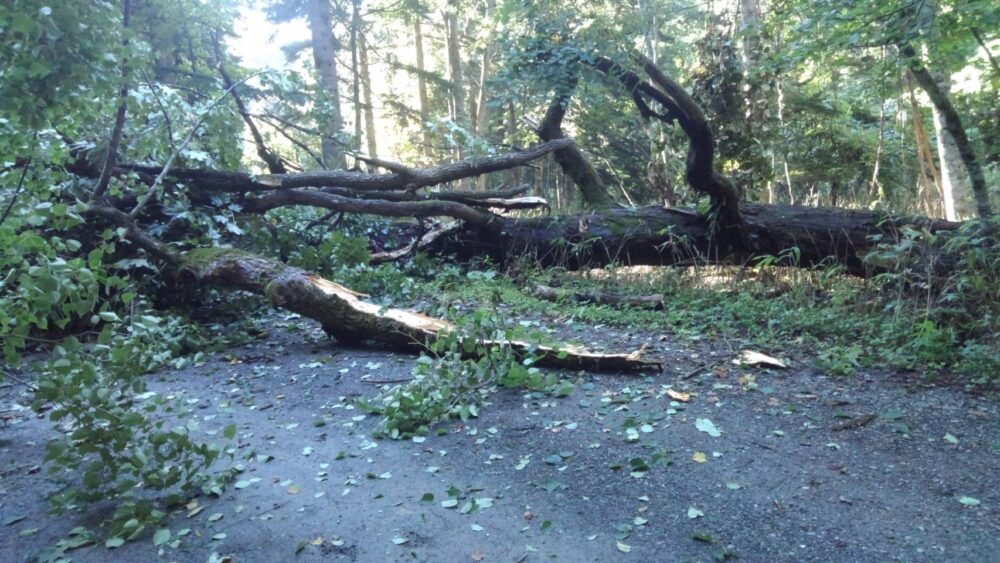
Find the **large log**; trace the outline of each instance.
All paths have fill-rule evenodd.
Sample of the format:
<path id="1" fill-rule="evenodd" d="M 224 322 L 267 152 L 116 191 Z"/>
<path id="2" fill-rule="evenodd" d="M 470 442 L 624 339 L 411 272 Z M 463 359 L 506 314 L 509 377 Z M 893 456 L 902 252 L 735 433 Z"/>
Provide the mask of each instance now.
<path id="1" fill-rule="evenodd" d="M 574 269 L 603 266 L 609 264 L 683 266 L 697 264 L 747 264 L 760 257 L 786 255 L 795 258 L 791 266 L 839 265 L 852 275 L 867 276 L 880 271 L 864 258 L 876 247 L 876 236 L 885 241 L 898 237 L 902 226 L 924 228 L 941 233 L 956 229 L 960 224 L 925 218 L 904 218 L 866 211 L 777 205 L 743 204 L 740 210 L 742 222 L 713 234 L 708 219 L 693 212 L 659 207 L 610 209 L 597 212 L 542 218 L 503 218 L 499 235 L 468 227 L 438 241 L 437 250 L 466 258 L 488 256 L 500 262 L 531 256 L 541 266 L 558 266 Z"/>
<path id="2" fill-rule="evenodd" d="M 258 256 L 235 250 L 210 248 L 190 251 L 184 254 L 179 270 L 180 283 L 195 286 L 209 284 L 231 289 L 240 289 L 266 297 L 274 306 L 295 312 L 320 322 L 326 332 L 339 340 L 356 341 L 372 340 L 403 350 L 421 350 L 438 336 L 455 331 L 456 327 L 449 322 L 413 312 L 379 306 L 362 300 L 364 295 L 300 269 Z M 520 356 L 536 356 L 535 365 L 559 368 L 611 371 L 631 371 L 659 368 L 658 362 L 642 359 L 642 349 L 626 354 L 600 353 L 572 346 L 548 347 L 517 340 L 505 342 L 480 341 L 487 346 L 509 346 Z"/>

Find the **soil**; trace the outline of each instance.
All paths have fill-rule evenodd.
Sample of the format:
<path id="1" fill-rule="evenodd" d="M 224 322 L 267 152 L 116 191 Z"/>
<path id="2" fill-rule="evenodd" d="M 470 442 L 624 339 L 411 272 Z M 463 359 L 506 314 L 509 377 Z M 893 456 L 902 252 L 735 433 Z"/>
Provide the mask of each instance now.
<path id="1" fill-rule="evenodd" d="M 577 387 L 565 398 L 501 389 L 475 420 L 446 422 L 424 440 L 373 440 L 370 434 L 378 419 L 354 406 L 355 399 L 377 395 L 381 384 L 409 377 L 416 358 L 375 349 L 343 346 L 329 340 L 311 321 L 274 313 L 265 338 L 214 355 L 202 365 L 150 374 L 150 389 L 189 400 L 198 413 L 200 438 L 222 443 L 221 427 L 236 422 L 235 457 L 245 469 L 220 497 L 203 496 L 167 517 L 175 541 L 156 547 L 150 533 L 113 550 L 95 544 L 64 552 L 73 562 L 175 562 L 374 561 L 709 561 L 736 558 L 747 561 L 996 561 L 1000 550 L 1000 438 L 997 402 L 954 387 L 920 385 L 879 372 L 834 379 L 812 370 L 809 358 L 784 355 L 788 369 L 736 366 L 726 342 L 688 341 L 671 336 L 588 327 L 572 334 L 585 343 L 625 352 L 645 343 L 665 362 L 663 371 L 641 375 L 565 373 Z M 52 516 L 45 497 L 59 489 L 42 464 L 45 443 L 53 434 L 50 423 L 27 407 L 32 396 L 10 380 L 0 387 L 0 562 L 37 561 L 79 525 L 95 529 L 108 515 L 107 506 Z"/>

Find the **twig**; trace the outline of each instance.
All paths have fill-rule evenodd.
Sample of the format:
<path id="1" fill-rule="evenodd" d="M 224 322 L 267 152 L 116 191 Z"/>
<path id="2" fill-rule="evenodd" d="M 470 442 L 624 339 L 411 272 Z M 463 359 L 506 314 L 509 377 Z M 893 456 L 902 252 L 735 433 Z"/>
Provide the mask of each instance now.
<path id="1" fill-rule="evenodd" d="M 0 225 L 2 225 L 9 215 L 18 197 L 24 186 L 26 177 L 32 161 L 31 157 L 28 158 L 24 166 L 16 188 L 2 215 L 0 215 Z"/>
<path id="2" fill-rule="evenodd" d="M 220 103 L 228 97 L 233 89 L 251 79 L 269 71 L 262 71 L 250 75 L 236 82 L 218 97 L 202 112 L 200 117 L 180 146 L 176 148 L 172 153 L 156 178 L 145 196 L 136 205 L 128 215 L 129 218 L 134 220 L 145 206 L 155 197 L 159 187 L 170 170 L 179 153 L 183 151 L 189 143 L 193 140 L 194 136 L 214 107 Z"/>
<path id="3" fill-rule="evenodd" d="M 408 377 L 406 378 L 393 379 L 383 380 L 366 380 L 362 378 L 361 381 L 367 383 L 377 385 L 388 384 L 403 383 L 407 382 L 412 381 L 413 377 Z"/>
<path id="4" fill-rule="evenodd" d="M 115 166 L 116 154 L 121 141 L 124 124 L 126 116 L 128 91 L 129 91 L 127 58 L 123 56 L 122 67 L 122 83 L 119 93 L 119 104 L 116 111 L 115 122 L 100 176 L 91 197 L 91 202 L 97 203 L 102 201 L 109 185 L 113 170 Z M 123 19 L 123 28 L 127 30 L 129 26 L 130 14 L 130 0 L 124 0 L 122 9 Z M 123 47 L 127 46 L 129 42 L 127 38 L 122 41 Z"/>
<path id="5" fill-rule="evenodd" d="M 38 392 L 38 387 L 34 385 L 34 384 L 19 378 L 11 373 L 4 371 L 3 376 L 29 389 L 34 392 Z"/>
<path id="6" fill-rule="evenodd" d="M 696 375 L 707 368 L 710 363 L 711 362 L 707 362 L 700 365 L 694 369 L 684 374 L 679 377 L 680 380 L 687 380 Z"/>
<path id="7" fill-rule="evenodd" d="M 143 77 L 151 91 L 156 102 L 164 116 L 164 121 L 167 131 L 168 141 L 171 149 L 175 150 L 176 148 L 171 118 L 165 105 L 161 98 L 161 94 L 154 81 L 153 82 L 144 70 L 143 73 Z"/>

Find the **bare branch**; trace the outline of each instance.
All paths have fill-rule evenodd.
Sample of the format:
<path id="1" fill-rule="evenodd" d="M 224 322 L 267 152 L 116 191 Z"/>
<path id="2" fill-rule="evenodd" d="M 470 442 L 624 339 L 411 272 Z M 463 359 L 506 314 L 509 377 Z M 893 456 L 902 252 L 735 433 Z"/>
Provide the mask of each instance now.
<path id="1" fill-rule="evenodd" d="M 115 166 L 116 156 L 121 141 L 127 110 L 127 100 L 129 88 L 128 79 L 128 59 L 123 56 L 122 65 L 122 83 L 119 93 L 119 103 L 116 113 L 115 120 L 101 173 L 91 197 L 91 202 L 100 202 L 104 199 Z M 124 0 L 122 9 L 123 29 L 128 30 L 130 20 L 131 0 Z M 123 42 L 123 46 L 127 46 L 129 42 L 127 35 Z"/>
<path id="2" fill-rule="evenodd" d="M 144 207 L 155 197 L 159 187 L 169 172 L 173 163 L 177 157 L 187 146 L 193 139 L 195 134 L 200 128 L 209 114 L 214 108 L 217 105 L 227 97 L 233 89 L 250 79 L 264 73 L 260 72 L 248 76 L 233 84 L 221 95 L 214 100 L 201 114 L 198 120 L 180 146 L 174 150 L 155 179 L 149 190 L 146 194 L 137 204 L 128 215 L 130 218 L 135 219 Z"/>
<path id="3" fill-rule="evenodd" d="M 408 202 L 398 202 L 376 199 L 356 199 L 316 190 L 294 189 L 287 189 L 274 191 L 246 201 L 243 210 L 248 212 L 262 213 L 275 208 L 293 205 L 306 205 L 344 212 L 396 217 L 417 217 L 446 216 L 463 220 L 473 225 L 493 229 L 495 215 L 478 210 L 459 202 L 429 200 Z"/>

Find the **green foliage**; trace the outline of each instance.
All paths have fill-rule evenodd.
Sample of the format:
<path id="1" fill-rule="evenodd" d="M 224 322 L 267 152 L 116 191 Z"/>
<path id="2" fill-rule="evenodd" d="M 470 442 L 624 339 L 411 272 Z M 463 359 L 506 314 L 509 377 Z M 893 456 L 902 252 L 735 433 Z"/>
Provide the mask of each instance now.
<path id="1" fill-rule="evenodd" d="M 599 274 L 571 274 L 555 270 L 522 272 L 519 284 L 507 278 L 483 279 L 473 276 L 436 280 L 441 301 L 484 302 L 494 298 L 504 303 L 511 314 L 561 318 L 563 326 L 588 325 L 639 327 L 700 340 L 722 334 L 729 340 L 767 349 L 793 347 L 814 352 L 816 367 L 832 375 L 846 375 L 873 368 L 914 370 L 929 377 L 949 372 L 961 375 L 970 385 L 996 385 L 1000 358 L 997 323 L 998 259 L 1000 252 L 971 225 L 951 238 L 937 242 L 966 257 L 928 292 L 926 278 L 895 262 L 896 271 L 866 282 L 847 276 L 835 268 L 810 271 L 795 267 L 797 251 L 792 249 L 777 257 L 763 257 L 754 268 L 695 267 L 688 270 L 660 268 L 638 273 L 609 268 Z M 642 295 L 659 292 L 665 296 L 664 311 L 540 300 L 519 286 L 532 287 L 535 283 L 554 284 L 580 291 L 596 289 Z M 880 254 L 885 265 L 886 253 L 899 252 L 912 260 L 915 240 L 905 239 L 885 246 Z"/>
<path id="2" fill-rule="evenodd" d="M 470 316 L 464 317 L 455 330 L 428 345 L 428 354 L 422 355 L 413 371 L 413 379 L 405 384 L 393 387 L 363 406 L 383 416 L 375 434 L 395 439 L 427 434 L 432 423 L 451 418 L 463 420 L 477 417 L 480 408 L 497 388 L 521 388 L 536 391 L 548 391 L 564 397 L 573 391 L 573 384 L 562 382 L 553 374 L 545 374 L 533 365 L 533 357 L 521 358 L 510 345 L 515 333 L 507 327 L 495 309 L 479 309 Z"/>

